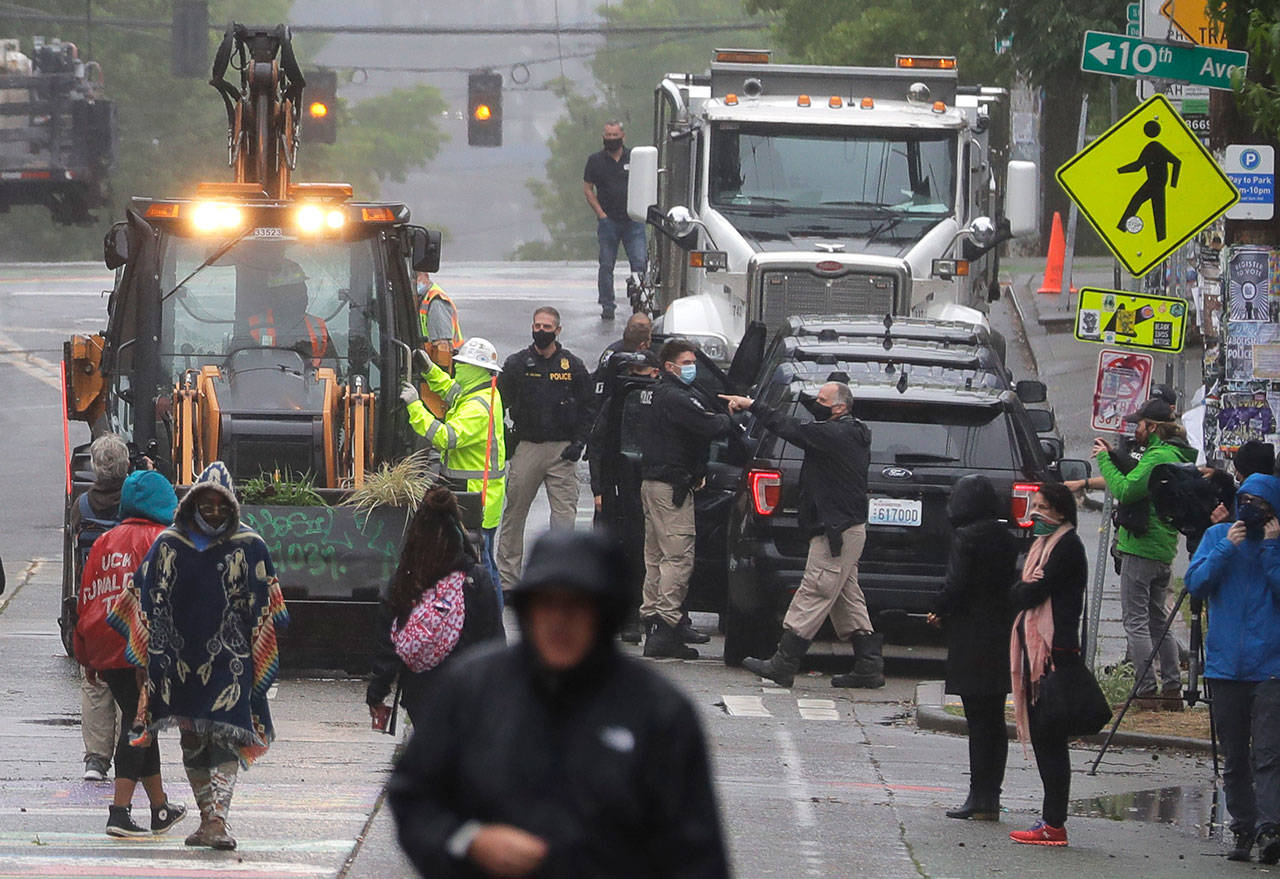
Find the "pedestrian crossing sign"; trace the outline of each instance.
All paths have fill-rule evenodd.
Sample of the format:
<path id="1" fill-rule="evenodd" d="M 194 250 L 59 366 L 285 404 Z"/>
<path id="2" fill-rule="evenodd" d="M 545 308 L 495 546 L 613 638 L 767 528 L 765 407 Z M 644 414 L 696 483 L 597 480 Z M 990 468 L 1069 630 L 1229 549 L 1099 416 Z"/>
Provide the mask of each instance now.
<path id="1" fill-rule="evenodd" d="M 1144 275 L 1240 199 L 1239 192 L 1165 96 L 1158 93 L 1135 109 L 1059 168 L 1055 176 L 1123 266 L 1136 278 Z"/>

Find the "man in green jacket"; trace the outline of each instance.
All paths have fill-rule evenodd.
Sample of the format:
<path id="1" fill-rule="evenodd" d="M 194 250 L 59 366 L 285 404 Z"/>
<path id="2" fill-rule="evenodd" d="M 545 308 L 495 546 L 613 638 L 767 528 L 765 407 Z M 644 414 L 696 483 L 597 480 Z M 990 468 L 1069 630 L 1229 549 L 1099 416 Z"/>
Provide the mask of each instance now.
<path id="1" fill-rule="evenodd" d="M 442 456 L 442 475 L 483 497 L 483 531 L 486 563 L 496 585 L 498 576 L 493 557 L 494 535 L 501 519 L 505 486 L 505 453 L 502 401 L 494 380 L 501 367 L 494 346 L 483 338 L 473 338 L 466 341 L 453 357 L 454 377 L 434 363 L 425 375 L 428 385 L 444 402 L 446 409 L 443 419 L 436 419 L 422 402 L 417 388 L 407 382 L 402 387 L 401 398 L 407 405 L 410 428 L 429 440 Z"/>
<path id="2" fill-rule="evenodd" d="M 1120 507 L 1134 506 L 1135 515 L 1118 527 L 1117 549 L 1120 557 L 1120 586 L 1123 623 L 1127 639 L 1129 657 L 1138 670 L 1157 649 L 1161 687 L 1157 694 L 1155 676 L 1149 667 L 1137 686 L 1138 707 L 1182 710 L 1178 648 L 1172 636 L 1155 641 L 1164 625 L 1171 562 L 1177 550 L 1178 532 L 1159 518 L 1149 498 L 1148 484 L 1153 468 L 1159 464 L 1194 462 L 1197 452 L 1186 443 L 1185 432 L 1175 420 L 1173 407 L 1163 399 L 1153 397 L 1125 420 L 1136 425 L 1134 440 L 1144 451 L 1138 463 L 1126 473 L 1113 460 L 1110 443 L 1101 438 L 1095 439 L 1093 449 L 1101 476 Z"/>

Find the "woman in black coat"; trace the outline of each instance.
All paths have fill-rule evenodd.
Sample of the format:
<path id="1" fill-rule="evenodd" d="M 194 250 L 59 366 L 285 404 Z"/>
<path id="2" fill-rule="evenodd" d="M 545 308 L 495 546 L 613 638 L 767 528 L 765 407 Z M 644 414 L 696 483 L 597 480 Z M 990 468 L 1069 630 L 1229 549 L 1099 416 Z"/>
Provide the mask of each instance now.
<path id="1" fill-rule="evenodd" d="M 480 642 L 505 637 L 495 583 L 473 545 L 465 539 L 454 494 L 443 485 L 427 492 L 410 524 L 395 575 L 383 600 L 378 626 L 379 645 L 374 659 L 373 676 L 366 691 L 366 701 L 375 725 L 386 725 L 390 709 L 384 702 L 399 678 L 401 702 L 416 728 L 423 722 L 429 699 L 429 686 L 437 670 L 465 648 Z M 397 653 L 391 639 L 392 624 L 402 627 L 426 590 L 458 570 L 466 573 L 463 589 L 464 622 L 455 647 L 435 668 L 420 672 L 411 672 Z"/>
<path id="2" fill-rule="evenodd" d="M 970 781 L 968 796 L 962 806 L 946 813 L 950 818 L 998 821 L 1000 793 L 1005 771 L 1008 744 L 1004 710 L 1010 686 L 1009 659 L 1009 636 L 1012 617 L 1008 591 L 1016 576 L 1017 546 L 1006 525 L 998 521 L 1002 508 L 992 482 L 982 475 L 969 475 L 956 482 L 947 508 L 953 531 L 945 584 L 934 603 L 928 622 L 943 627 L 948 647 L 945 691 L 962 698 L 969 737 Z"/>
<path id="3" fill-rule="evenodd" d="M 1070 490 L 1060 483 L 1048 483 L 1032 497 L 1031 511 L 1036 539 L 1029 552 L 1020 578 L 1011 591 L 1015 617 L 1010 653 L 1016 716 L 1019 739 L 1032 745 L 1044 789 L 1041 820 L 1027 830 L 1009 834 L 1016 843 L 1051 846 L 1067 846 L 1066 825 L 1070 780 L 1069 735 L 1040 721 L 1034 696 L 1040 679 L 1049 668 L 1081 663 L 1080 622 L 1083 610 L 1088 569 L 1087 553 L 1076 531 L 1077 519 L 1075 500 Z"/>

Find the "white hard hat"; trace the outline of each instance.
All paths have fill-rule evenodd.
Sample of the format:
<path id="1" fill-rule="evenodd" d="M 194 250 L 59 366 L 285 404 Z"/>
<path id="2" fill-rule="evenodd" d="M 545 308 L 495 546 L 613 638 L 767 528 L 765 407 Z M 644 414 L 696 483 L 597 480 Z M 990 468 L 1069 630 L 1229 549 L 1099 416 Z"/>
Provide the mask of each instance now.
<path id="1" fill-rule="evenodd" d="M 452 359 L 456 363 L 465 363 L 486 369 L 496 373 L 501 370 L 496 349 L 492 343 L 485 339 L 477 337 L 473 337 L 464 342 Z"/>

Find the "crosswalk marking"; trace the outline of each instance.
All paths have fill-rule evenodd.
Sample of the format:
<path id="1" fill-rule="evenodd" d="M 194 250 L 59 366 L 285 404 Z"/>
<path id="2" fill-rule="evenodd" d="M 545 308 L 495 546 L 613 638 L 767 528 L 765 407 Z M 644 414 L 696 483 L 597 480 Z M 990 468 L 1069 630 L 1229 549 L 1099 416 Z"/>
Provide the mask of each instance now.
<path id="1" fill-rule="evenodd" d="M 724 695 L 722 699 L 727 713 L 732 716 L 743 717 L 771 717 L 772 715 L 763 703 L 763 697 L 759 696 L 739 695 Z"/>
<path id="2" fill-rule="evenodd" d="M 728 715 L 735 717 L 753 717 L 758 718 L 784 716 L 790 713 L 785 707 L 794 696 L 788 691 L 783 689 L 764 687 L 762 695 L 727 694 L 722 695 L 720 704 Z M 842 719 L 837 703 L 831 699 L 794 697 L 794 703 L 801 719 L 817 721 L 837 721 Z M 766 697 L 771 698 L 774 712 L 766 705 Z M 782 707 L 782 715 L 773 713 Z"/>
<path id="3" fill-rule="evenodd" d="M 840 714 L 836 708 L 834 700 L 824 699 L 797 699 L 798 710 L 802 718 L 809 720 L 840 720 Z"/>

